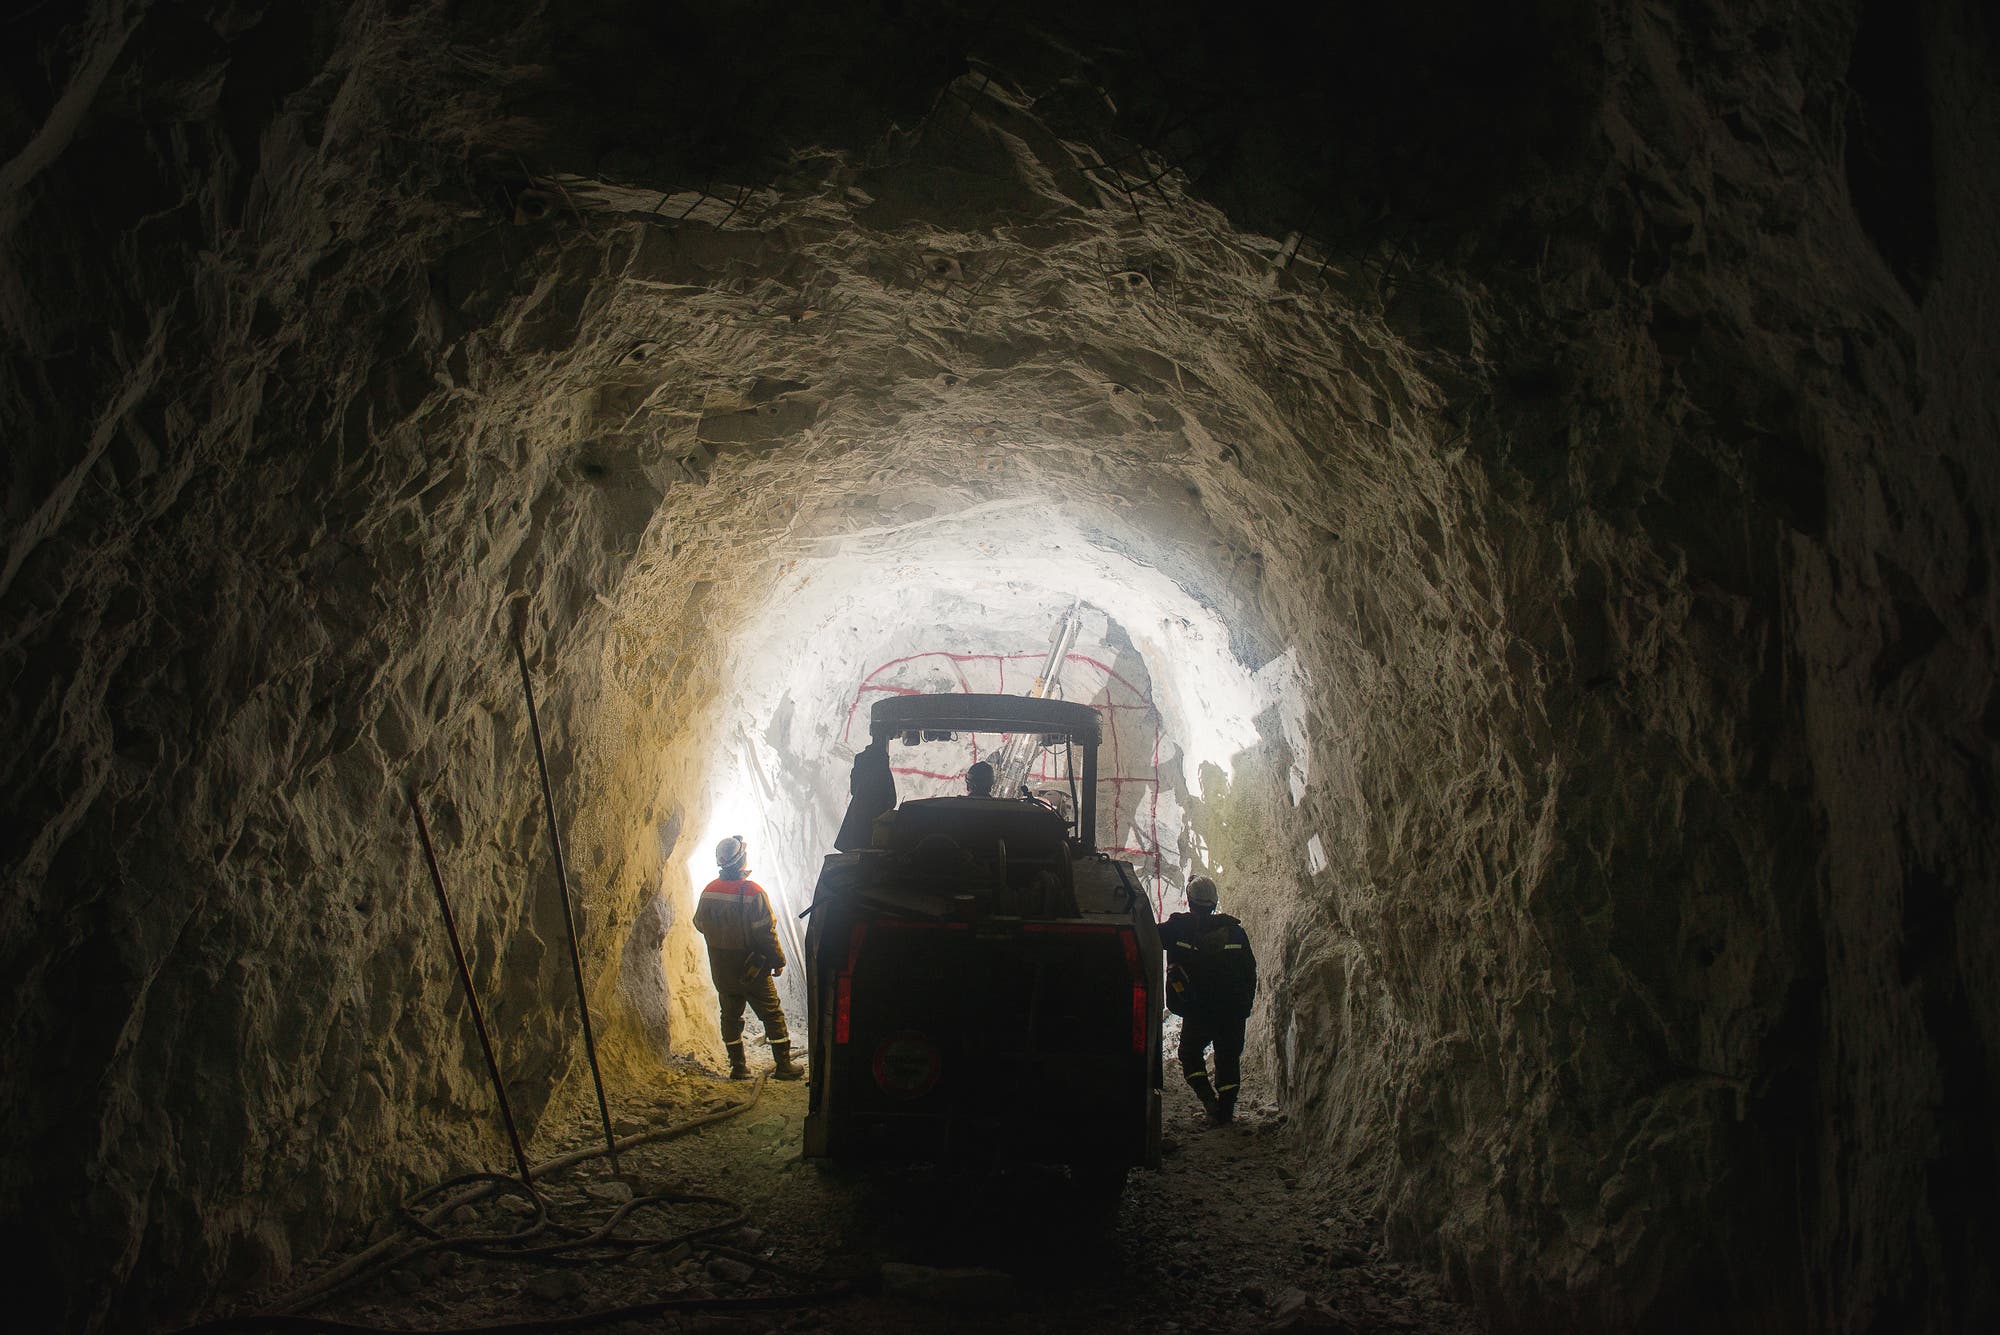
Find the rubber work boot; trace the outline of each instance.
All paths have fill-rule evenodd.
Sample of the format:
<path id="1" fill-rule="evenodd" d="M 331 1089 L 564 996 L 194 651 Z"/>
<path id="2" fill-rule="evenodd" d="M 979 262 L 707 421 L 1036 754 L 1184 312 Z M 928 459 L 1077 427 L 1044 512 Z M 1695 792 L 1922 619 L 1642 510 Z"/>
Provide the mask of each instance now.
<path id="1" fill-rule="evenodd" d="M 1219 1104 L 1209 1078 L 1205 1073 L 1187 1076 L 1187 1082 L 1200 1101 L 1209 1120 L 1219 1121 Z"/>
<path id="2" fill-rule="evenodd" d="M 750 1076 L 745 1055 L 744 1044 L 740 1041 L 726 1042 L 725 1047 L 730 1063 L 729 1078 L 733 1080 L 747 1080 Z"/>
<path id="3" fill-rule="evenodd" d="M 1218 1093 L 1216 1108 L 1213 1113 L 1213 1118 L 1218 1125 L 1232 1123 L 1239 1090 L 1232 1086 Z"/>
<path id="4" fill-rule="evenodd" d="M 773 1078 L 787 1081 L 801 1079 L 805 1073 L 804 1069 L 794 1064 L 790 1057 L 791 1045 L 789 1041 L 773 1041 L 771 1045 L 774 1062 Z"/>

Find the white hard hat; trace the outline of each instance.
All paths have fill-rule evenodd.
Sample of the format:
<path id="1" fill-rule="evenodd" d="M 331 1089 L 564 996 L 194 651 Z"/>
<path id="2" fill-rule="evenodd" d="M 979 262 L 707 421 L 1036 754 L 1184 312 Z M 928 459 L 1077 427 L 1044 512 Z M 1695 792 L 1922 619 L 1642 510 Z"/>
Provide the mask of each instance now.
<path id="1" fill-rule="evenodd" d="M 715 858 L 719 867 L 726 868 L 744 865 L 747 860 L 747 844 L 742 836 L 732 835 L 719 842 L 715 849 Z"/>

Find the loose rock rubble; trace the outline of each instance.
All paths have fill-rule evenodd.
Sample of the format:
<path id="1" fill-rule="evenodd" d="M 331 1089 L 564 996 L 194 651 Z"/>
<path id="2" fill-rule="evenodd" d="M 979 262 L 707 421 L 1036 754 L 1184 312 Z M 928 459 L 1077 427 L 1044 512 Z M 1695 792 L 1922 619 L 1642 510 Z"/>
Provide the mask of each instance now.
<path id="1" fill-rule="evenodd" d="M 553 1216 L 566 1224 L 605 1217 L 611 1204 L 662 1189 L 738 1200 L 751 1221 L 665 1249 L 559 1267 L 441 1252 L 373 1275 L 312 1310 L 317 1316 L 389 1327 L 431 1329 L 558 1317 L 667 1299 L 712 1301 L 718 1310 L 669 1312 L 604 1329 L 839 1332 L 1016 1331 L 1314 1332 L 1473 1335 L 1482 1328 L 1470 1313 L 1438 1297 L 1429 1275 L 1385 1259 L 1366 1202 L 1298 1173 L 1299 1146 L 1286 1114 L 1270 1103 L 1249 1105 L 1231 1127 L 1208 1127 L 1191 1095 L 1177 1085 L 1167 1091 L 1165 1154 L 1158 1170 L 1132 1172 L 1114 1219 L 1086 1219 L 1062 1169 L 950 1170 L 925 1166 L 855 1166 L 803 1160 L 798 1152 L 807 1096 L 804 1086 L 732 1084 L 683 1070 L 653 1105 L 623 1104 L 619 1126 L 653 1130 L 754 1097 L 744 1113 L 691 1134 L 622 1152 L 618 1177 L 600 1156 L 543 1183 Z M 704 1204 L 634 1218 L 631 1234 L 691 1228 L 724 1212 Z M 452 1228 L 465 1234 L 504 1231 L 506 1199 L 461 1211 Z M 766 1310 L 733 1310 L 729 1304 L 839 1288 L 839 1294 Z M 570 1115 L 567 1142 L 580 1149 L 597 1137 L 581 1110 Z"/>

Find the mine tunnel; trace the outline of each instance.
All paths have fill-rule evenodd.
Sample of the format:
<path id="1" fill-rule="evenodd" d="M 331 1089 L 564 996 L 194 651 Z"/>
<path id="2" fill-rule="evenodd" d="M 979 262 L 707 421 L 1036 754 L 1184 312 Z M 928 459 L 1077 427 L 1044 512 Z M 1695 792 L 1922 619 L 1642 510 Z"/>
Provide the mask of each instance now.
<path id="1" fill-rule="evenodd" d="M 614 1136 L 680 1126 L 646 1173 L 748 1208 L 732 1239 L 494 1279 L 479 1298 L 433 1257 L 303 1312 L 408 1330 L 547 1321 L 664 1299 L 647 1329 L 1961 1331 L 2000 1323 L 1995 852 L 1995 391 L 2000 118 L 1992 15 L 1970 3 L 1396 5 L 1099 7 L 1090 4 L 136 3 L 18 6 L 0 28 L 5 450 L 5 1198 L 23 1329 L 150 1330 L 261 1314 L 396 1232 L 399 1201 L 513 1160 L 410 814 L 422 808 L 525 1156 L 588 1148 L 600 1117 L 576 993 L 580 974 Z M 874 700 L 902 691 L 1025 691 L 1068 615 L 1060 690 L 1108 719 L 1099 845 L 1131 865 L 1159 915 L 1211 874 L 1262 967 L 1245 1053 L 1245 1126 L 1202 1129 L 1169 1071 L 1163 1167 L 1132 1174 L 1103 1255 L 1117 1282 L 799 1214 L 907 1201 L 799 1165 L 795 1087 L 724 1081 L 709 969 L 690 916 L 721 837 L 742 834 L 788 934 L 799 932 Z M 906 794 L 945 793 L 974 753 L 942 740 L 895 755 Z M 535 694 L 570 903 L 564 908 L 523 687 Z M 889 1267 L 922 1263 L 967 1291 L 894 1290 Z M 807 1002 L 797 968 L 777 980 L 799 1030 Z"/>

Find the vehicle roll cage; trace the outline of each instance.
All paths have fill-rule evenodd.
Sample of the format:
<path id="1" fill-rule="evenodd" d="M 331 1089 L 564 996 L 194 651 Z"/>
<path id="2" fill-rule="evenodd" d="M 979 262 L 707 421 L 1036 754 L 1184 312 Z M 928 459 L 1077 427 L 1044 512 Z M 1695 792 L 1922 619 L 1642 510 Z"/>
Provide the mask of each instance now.
<path id="1" fill-rule="evenodd" d="M 886 697 L 871 706 L 870 737 L 880 743 L 901 735 L 907 744 L 923 740 L 941 740 L 955 732 L 1040 733 L 1044 744 L 1060 741 L 1082 747 L 1084 760 L 1078 802 L 1078 840 L 1086 850 L 1095 850 L 1097 755 L 1101 739 L 1101 720 L 1097 709 L 1085 703 L 1047 698 L 997 694 L 956 693 Z"/>

